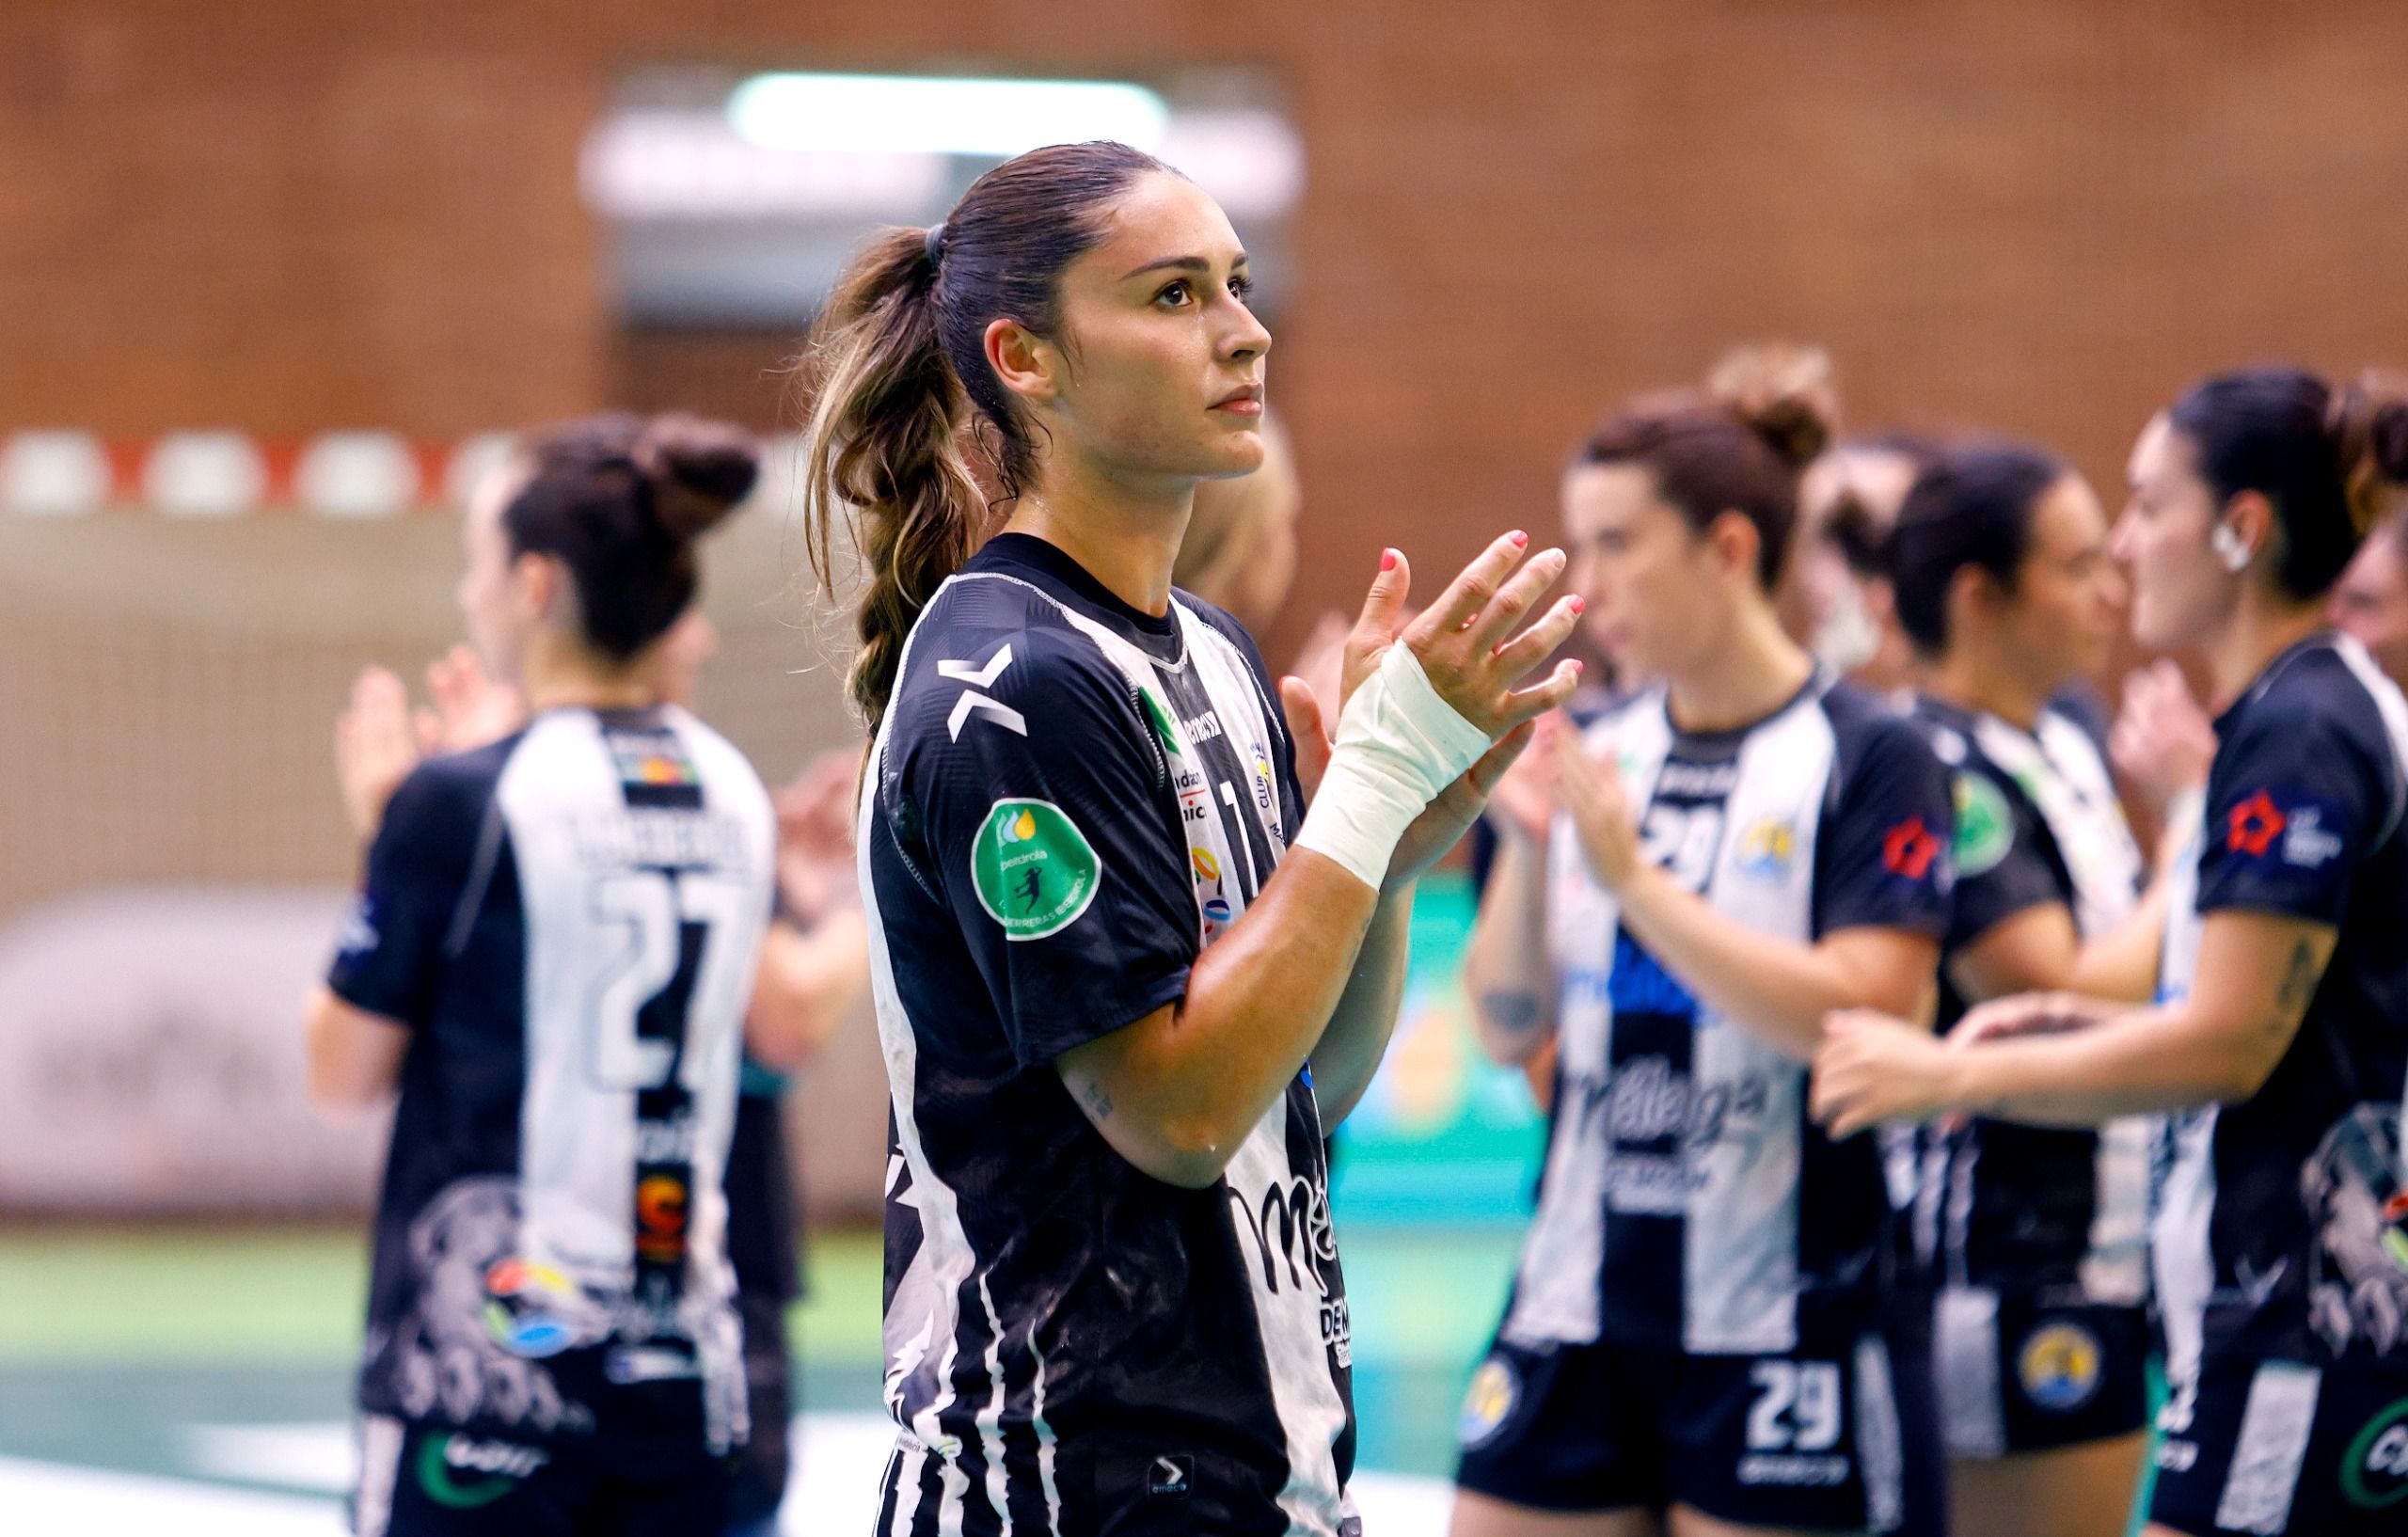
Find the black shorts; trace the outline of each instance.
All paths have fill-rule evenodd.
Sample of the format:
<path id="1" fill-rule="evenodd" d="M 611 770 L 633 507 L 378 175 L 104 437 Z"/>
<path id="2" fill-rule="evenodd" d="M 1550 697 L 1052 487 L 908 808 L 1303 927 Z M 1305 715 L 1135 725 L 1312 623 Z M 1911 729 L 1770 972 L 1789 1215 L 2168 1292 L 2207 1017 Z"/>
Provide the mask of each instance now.
<path id="1" fill-rule="evenodd" d="M 1562 1513 L 1687 1505 L 1728 1523 L 1939 1537 L 1946 1529 L 1944 1460 L 1938 1434 L 1926 1343 L 1918 1330 L 1870 1332 L 1782 1355 L 1721 1356 L 1612 1342 L 1530 1347 L 1499 1340 L 1476 1373 L 1459 1422 L 1459 1487 L 1511 1503 Z"/>
<path id="2" fill-rule="evenodd" d="M 2048 1306 L 2027 1294 L 1950 1287 L 1935 1303 L 1934 1358 L 1944 1438 L 1950 1456 L 1972 1461 L 2052 1450 L 2139 1434 L 2147 1423 L 2152 1330 L 2145 1308 L 2093 1305 Z"/>
<path id="3" fill-rule="evenodd" d="M 597 1446 L 515 1441 L 371 1415 L 361 1422 L 361 1476 L 351 1505 L 352 1529 L 357 1537 L 687 1537 L 718 1533 L 726 1523 L 730 1482 L 727 1460 L 697 1449 L 691 1455 L 626 1456 Z"/>
<path id="4" fill-rule="evenodd" d="M 2176 1382 L 2162 1413 L 2150 1520 L 2194 1537 L 2295 1533 L 2316 1537 L 2398 1537 L 2408 1529 L 2408 1362 L 2381 1366 L 2362 1357 L 2307 1365 L 2232 1353 L 2204 1361 L 2194 1383 Z"/>

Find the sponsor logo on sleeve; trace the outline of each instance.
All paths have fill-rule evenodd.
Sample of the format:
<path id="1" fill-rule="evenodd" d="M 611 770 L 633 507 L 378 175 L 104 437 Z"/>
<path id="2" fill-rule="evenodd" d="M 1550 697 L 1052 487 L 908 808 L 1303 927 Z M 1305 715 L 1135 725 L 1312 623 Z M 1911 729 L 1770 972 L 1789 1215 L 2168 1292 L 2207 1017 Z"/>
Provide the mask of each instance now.
<path id="1" fill-rule="evenodd" d="M 2073 1323 L 2058 1322 L 2042 1326 L 2029 1335 L 2018 1358 L 2019 1377 L 2026 1397 L 2038 1407 L 2057 1413 L 2070 1413 L 2089 1403 L 2099 1388 L 2103 1368 L 2100 1343 L 2089 1330 Z"/>
<path id="2" fill-rule="evenodd" d="M 1167 1454 L 1154 1456 L 1148 1476 L 1148 1494 L 1149 1497 L 1184 1497 L 1192 1493 L 1194 1485 L 1193 1457 L 1180 1454 Z"/>
<path id="3" fill-rule="evenodd" d="M 2226 833 L 2226 850 L 2254 858 L 2265 856 L 2286 826 L 2288 819 L 2268 792 L 2261 789 L 2249 796 L 2227 814 Z"/>
<path id="4" fill-rule="evenodd" d="M 1996 867 L 2011 850 L 2014 835 L 2013 815 L 2003 793 L 1988 776 L 1968 769 L 1954 775 L 1953 795 L 1956 822 L 1955 858 L 1959 876 L 1979 876 Z"/>
<path id="5" fill-rule="evenodd" d="M 974 839 L 971 857 L 973 882 L 981 904 L 1012 941 L 1037 940 L 1054 934 L 1077 920 L 1092 902 L 1099 885 L 1101 859 L 1068 815 L 1050 801 L 1006 798 L 994 803 Z"/>
<path id="6" fill-rule="evenodd" d="M 2224 841 L 2227 852 L 2260 861 L 2275 861 L 2297 868 L 2316 870 L 2331 863 L 2345 851 L 2344 838 L 2332 829 L 2330 808 L 2304 799 L 2296 800 L 2262 789 L 2249 795 L 2225 814 Z"/>
<path id="7" fill-rule="evenodd" d="M 1919 881 L 1929 878 L 1941 851 L 1941 842 L 1930 831 L 1922 816 L 1917 815 L 1891 828 L 1884 835 L 1882 842 L 1882 863 L 1887 871 L 1907 879 Z"/>

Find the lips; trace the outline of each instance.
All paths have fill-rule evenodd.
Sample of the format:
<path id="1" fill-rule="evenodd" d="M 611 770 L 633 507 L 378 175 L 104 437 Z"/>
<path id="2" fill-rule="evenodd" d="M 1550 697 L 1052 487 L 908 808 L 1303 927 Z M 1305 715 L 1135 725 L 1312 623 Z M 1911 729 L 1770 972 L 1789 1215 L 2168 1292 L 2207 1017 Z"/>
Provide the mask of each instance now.
<path id="1" fill-rule="evenodd" d="M 1215 402 L 1212 408 L 1217 410 L 1225 410 L 1243 415 L 1258 415 L 1261 413 L 1263 391 L 1259 384 L 1243 388 Z"/>

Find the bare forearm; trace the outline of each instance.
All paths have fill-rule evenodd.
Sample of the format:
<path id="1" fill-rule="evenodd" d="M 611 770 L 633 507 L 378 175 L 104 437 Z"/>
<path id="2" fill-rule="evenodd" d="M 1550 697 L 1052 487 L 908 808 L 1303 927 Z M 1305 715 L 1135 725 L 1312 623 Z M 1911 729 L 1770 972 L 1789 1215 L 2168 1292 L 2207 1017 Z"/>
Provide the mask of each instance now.
<path id="1" fill-rule="evenodd" d="M 807 930 L 781 922 L 770 926 L 745 1029 L 747 1048 L 759 1062 L 783 1071 L 800 1067 L 824 1044 L 847 1011 L 858 1002 L 867 985 L 865 920 L 858 909 L 834 910 Z"/>
<path id="2" fill-rule="evenodd" d="M 1509 837 L 1502 845 L 1483 897 L 1465 962 L 1465 977 L 1480 1045 L 1491 1059 L 1506 1066 L 1529 1061 L 1551 1037 L 1554 1022 L 1552 961 L 1545 948 L 1546 898 L 1544 852 L 1523 839 Z"/>
<path id="3" fill-rule="evenodd" d="M 2131 1004 L 2146 1004 L 2156 991 L 2167 900 L 2166 881 L 2162 878 L 2153 881 L 2135 909 L 2112 929 L 2083 945 L 2066 985 L 2068 990 Z"/>
<path id="4" fill-rule="evenodd" d="M 1237 923 L 1197 959 L 1183 1000 L 1065 1054 L 1056 1064 L 1065 1083 L 1109 1141 L 1132 1162 L 1171 1183 L 1208 1185 L 1306 1064 L 1353 978 L 1355 960 L 1374 915 L 1376 894 L 1339 864 L 1310 850 L 1293 850 Z"/>
<path id="5" fill-rule="evenodd" d="M 1353 974 L 1311 1055 L 1315 1089 L 1325 1132 L 1342 1123 L 1369 1088 L 1398 1023 L 1409 962 L 1409 931 L 1415 887 L 1409 882 L 1395 891 L 1383 894 L 1355 959 Z"/>
<path id="6" fill-rule="evenodd" d="M 2122 1117 L 2245 1099 L 2262 1079 L 2262 1054 L 2207 1027 L 2184 1006 L 2117 1014 L 2082 1030 L 1982 1043 L 1959 1053 L 1947 1099 L 1961 1108 L 1985 1117 L 2043 1127 L 2090 1127 Z"/>
<path id="7" fill-rule="evenodd" d="M 1642 864 L 1635 870 L 1621 890 L 1622 924 L 1665 968 L 1721 1014 L 1775 1049 L 1803 1061 L 1810 1058 L 1822 1039 L 1824 1017 L 1836 1010 L 1872 1006 L 1906 1019 L 1927 1019 L 1931 991 L 1928 964 L 1913 978 L 1872 974 L 1824 946 L 1771 936 L 1739 925 L 1679 884 L 1660 867 Z"/>

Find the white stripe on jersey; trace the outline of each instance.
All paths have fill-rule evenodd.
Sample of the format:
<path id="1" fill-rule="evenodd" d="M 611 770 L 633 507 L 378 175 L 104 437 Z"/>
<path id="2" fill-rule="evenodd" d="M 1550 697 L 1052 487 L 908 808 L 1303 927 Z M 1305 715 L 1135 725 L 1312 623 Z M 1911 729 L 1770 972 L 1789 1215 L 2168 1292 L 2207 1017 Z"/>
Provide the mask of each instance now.
<path id="1" fill-rule="evenodd" d="M 775 819 L 758 777 L 734 748 L 683 710 L 662 710 L 658 725 L 676 734 L 701 782 L 703 809 L 645 811 L 644 816 L 705 821 L 719 835 L 689 840 L 713 857 L 671 879 L 633 863 L 610 834 L 631 816 L 601 719 L 589 710 L 553 710 L 536 718 L 504 764 L 495 797 L 517 868 L 526 940 L 526 1073 L 520 1120 L 520 1257 L 559 1269 L 599 1296 L 626 1292 L 633 1272 L 638 1090 L 669 1053 L 635 1037 L 635 1010 L 676 971 L 681 921 L 706 922 L 678 1074 L 693 1097 L 687 1262 L 679 1322 L 696 1348 L 712 1445 L 740 1442 L 746 1427 L 737 1335 L 730 1330 L 734 1280 L 724 1254 L 726 1155 L 733 1130 L 743 1023 L 773 895 Z"/>
<path id="2" fill-rule="evenodd" d="M 2290 1362 L 2270 1361 L 2258 1366 L 2252 1378 L 2239 1432 L 2215 1515 L 2217 1528 L 2266 1537 L 2281 1537 L 2290 1530 L 2290 1516 L 2310 1440 L 2322 1376 L 2319 1369 Z"/>
<path id="3" fill-rule="evenodd" d="M 1693 1151 L 1695 1182 L 1682 1204 L 1683 1348 L 1701 1354 L 1777 1354 L 1797 1345 L 1798 1184 L 1802 1165 L 1804 1070 L 1701 999 L 1692 1037 L 1690 1080 L 1698 1096 L 1762 1096 L 1758 1137 L 1719 1141 Z M 1751 732 L 1740 748 L 1735 785 L 1722 807 L 1723 836 L 1701 884 L 1716 910 L 1752 929 L 1802 942 L 1812 938 L 1815 845 L 1837 744 L 1817 688 Z M 1539 1212 L 1525 1247 L 1504 1335 L 1516 1342 L 1592 1342 L 1601 1330 L 1607 1188 L 1611 1176 L 1610 1115 L 1559 1112 Z M 1619 904 L 1592 879 L 1567 815 L 1559 816 L 1550 837 L 1548 945 L 1563 988 L 1559 1024 L 1563 1079 L 1601 1083 L 1611 1076 L 1613 1029 L 1608 986 L 1619 921 Z M 1659 689 L 1598 721 L 1587 734 L 1592 750 L 1616 753 L 1634 806 L 1647 807 L 1675 741 Z M 1783 860 L 1751 859 L 1751 832 L 1763 828 L 1788 852 Z"/>
<path id="4" fill-rule="evenodd" d="M 2050 832 L 2074 888 L 2070 905 L 2079 934 L 2087 941 L 2109 932 L 2136 908 L 2146 862 L 2115 799 L 2111 776 L 2091 737 L 2073 721 L 2052 710 L 2043 712 L 2032 735 L 1987 714 L 1976 717 L 1974 738 L 1984 755 L 2022 787 Z M 2079 1263 L 2083 1292 L 2096 1303 L 2137 1307 L 2147 1298 L 2148 1151 L 2160 1117 L 2137 1116 L 2114 1119 L 2099 1129 L 2094 1162 L 2094 1206 L 2086 1251 Z M 1952 1258 L 1961 1271 L 1961 1237 Z"/>

